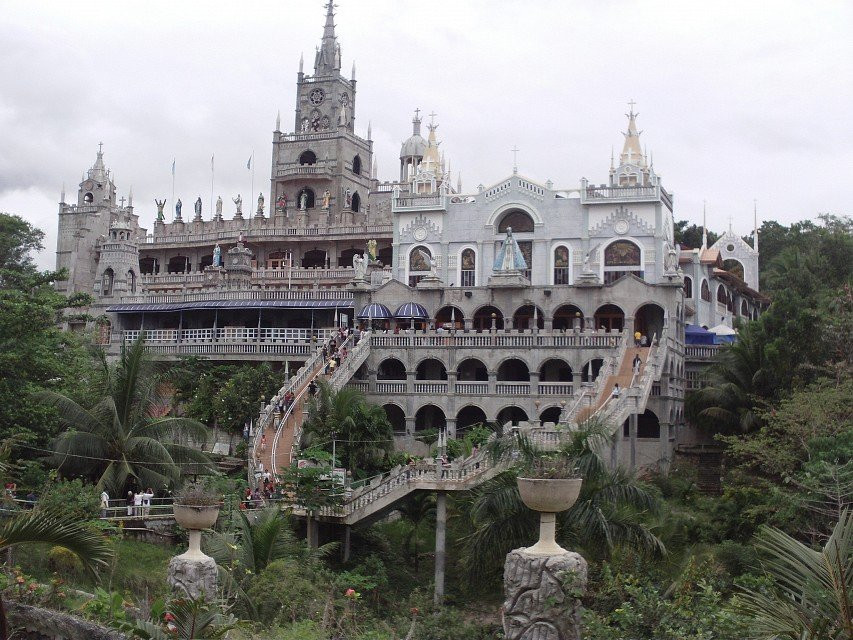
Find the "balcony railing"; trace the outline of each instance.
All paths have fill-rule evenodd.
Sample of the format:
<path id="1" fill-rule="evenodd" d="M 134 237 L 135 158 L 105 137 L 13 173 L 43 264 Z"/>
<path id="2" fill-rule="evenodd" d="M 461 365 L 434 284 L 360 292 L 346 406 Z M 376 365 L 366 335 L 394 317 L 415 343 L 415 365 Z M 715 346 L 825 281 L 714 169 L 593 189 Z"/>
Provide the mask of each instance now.
<path id="1" fill-rule="evenodd" d="M 337 236 L 368 235 L 372 236 L 390 235 L 394 231 L 391 224 L 368 224 L 364 225 L 332 226 L 326 227 L 273 227 L 249 228 L 243 231 L 244 238 L 249 241 L 267 238 L 292 237 Z M 235 229 L 212 231 L 197 233 L 166 234 L 149 236 L 139 242 L 141 247 L 148 245 L 181 244 L 210 244 L 235 242 L 240 233 L 240 229 Z"/>
<path id="2" fill-rule="evenodd" d="M 465 395 L 484 395 L 488 393 L 488 382 L 466 382 L 456 382 L 454 386 L 456 394 Z"/>
<path id="3" fill-rule="evenodd" d="M 407 211 L 434 210 L 446 210 L 447 197 L 443 195 L 430 195 L 418 196 L 406 195 L 392 199 L 392 211 L 397 212 Z"/>
<path id="4" fill-rule="evenodd" d="M 581 190 L 581 199 L 583 203 L 602 199 L 625 200 L 647 200 L 660 199 L 664 201 L 671 210 L 672 206 L 672 197 L 662 186 L 588 186 Z"/>
<path id="5" fill-rule="evenodd" d="M 219 328 L 165 329 L 126 330 L 119 333 L 117 337 L 127 342 L 134 342 L 144 330 L 146 344 L 199 343 L 224 343 L 257 342 L 283 344 L 288 343 L 310 343 L 313 338 L 317 342 L 326 341 L 335 333 L 334 329 L 285 328 L 228 327 L 217 327 Z"/>
<path id="6" fill-rule="evenodd" d="M 254 289 L 250 290 L 219 290 L 172 293 L 148 293 L 132 296 L 122 296 L 120 304 L 198 302 L 220 300 L 333 300 L 341 302 L 341 308 L 352 304 L 353 297 L 351 292 L 344 289 L 276 289 L 272 290 Z"/>
<path id="7" fill-rule="evenodd" d="M 538 385 L 538 391 L 540 395 L 549 395 L 553 396 L 558 395 L 573 395 L 573 387 L 572 383 L 566 382 L 540 382 Z"/>
<path id="8" fill-rule="evenodd" d="M 373 347 L 380 348 L 482 348 L 488 349 L 499 348 L 532 348 L 541 347 L 546 348 L 565 347 L 588 348 L 614 348 L 620 345 L 622 338 L 621 333 L 590 333 L 586 334 L 530 332 L 520 333 L 506 332 L 499 330 L 494 332 L 441 333 L 433 331 L 426 333 L 402 334 L 374 334 Z"/>
<path id="9" fill-rule="evenodd" d="M 295 267 L 291 269 L 285 267 L 276 269 L 272 268 L 263 268 L 254 270 L 251 277 L 252 284 L 273 284 L 277 286 L 286 286 L 288 282 L 303 284 L 307 282 L 332 282 L 344 284 L 352 280 L 354 276 L 354 269 L 345 267 L 327 269 L 321 268 L 307 268 Z M 144 274 L 142 281 L 144 286 L 180 286 L 204 283 L 207 279 L 206 273 L 199 271 L 194 271 L 183 273 L 168 273 Z"/>
<path id="10" fill-rule="evenodd" d="M 686 359 L 708 360 L 716 357 L 719 352 L 722 345 L 685 345 L 685 355 Z"/>

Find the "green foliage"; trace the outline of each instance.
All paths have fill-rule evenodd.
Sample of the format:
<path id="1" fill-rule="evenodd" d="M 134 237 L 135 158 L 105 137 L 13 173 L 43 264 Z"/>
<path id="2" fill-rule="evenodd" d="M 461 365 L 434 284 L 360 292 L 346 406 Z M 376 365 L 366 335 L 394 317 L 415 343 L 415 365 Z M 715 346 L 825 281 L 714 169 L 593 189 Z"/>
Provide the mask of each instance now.
<path id="1" fill-rule="evenodd" d="M 343 498 L 343 493 L 340 485 L 331 474 L 331 467 L 327 466 L 307 467 L 299 468 L 293 464 L 279 474 L 280 485 L 283 491 L 292 495 L 295 502 L 311 512 L 316 511 L 324 507 L 331 507 L 341 505 Z"/>
<path id="2" fill-rule="evenodd" d="M 681 244 L 683 248 L 699 248 L 702 244 L 703 231 L 701 225 L 690 224 L 685 220 L 681 220 L 674 223 L 674 243 Z M 707 236 L 708 246 L 711 246 L 719 237 L 720 235 L 708 229 Z"/>
<path id="3" fill-rule="evenodd" d="M 85 521 L 98 518 L 100 514 L 100 492 L 92 485 L 84 483 L 80 478 L 68 481 L 59 480 L 45 486 L 36 504 L 36 510 L 59 514 L 64 519 L 75 521 Z"/>
<path id="4" fill-rule="evenodd" d="M 248 590 L 248 595 L 256 607 L 259 620 L 267 625 L 293 623 L 305 621 L 320 620 L 326 603 L 326 592 L 308 576 L 305 569 L 292 560 L 277 560 L 267 566 L 252 583 Z"/>
<path id="5" fill-rule="evenodd" d="M 63 471 L 87 476 L 97 481 L 98 489 L 105 488 L 113 495 L 122 495 L 131 481 L 143 488 L 149 487 L 160 489 L 177 484 L 184 473 L 207 473 L 211 468 L 208 457 L 198 448 L 177 443 L 179 439 L 189 437 L 204 442 L 207 431 L 201 423 L 185 418 L 169 417 L 156 393 L 156 378 L 153 374 L 151 364 L 145 353 L 143 342 L 139 339 L 131 345 L 123 348 L 118 362 L 112 367 L 103 362 L 103 383 L 99 400 L 88 410 L 67 396 L 54 392 L 44 391 L 38 396 L 44 404 L 60 410 L 63 422 L 68 428 L 55 439 L 53 462 Z"/>
<path id="6" fill-rule="evenodd" d="M 720 590 L 720 582 L 709 563 L 691 563 L 675 583 L 667 589 L 646 576 L 619 572 L 606 563 L 593 586 L 593 591 L 585 602 L 588 608 L 584 613 L 584 638 L 591 640 L 622 640 L 627 637 L 636 640 L 742 640 L 744 628 L 742 619 L 723 608 L 727 601 Z"/>

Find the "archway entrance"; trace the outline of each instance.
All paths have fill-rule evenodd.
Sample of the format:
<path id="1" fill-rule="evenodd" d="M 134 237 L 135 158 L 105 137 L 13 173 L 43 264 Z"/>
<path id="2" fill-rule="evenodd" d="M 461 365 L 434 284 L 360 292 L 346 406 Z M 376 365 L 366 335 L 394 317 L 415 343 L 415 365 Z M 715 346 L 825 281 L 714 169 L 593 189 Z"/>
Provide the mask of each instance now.
<path id="1" fill-rule="evenodd" d="M 480 381 L 484 382 L 488 381 L 488 372 L 486 366 L 479 360 L 473 358 L 469 358 L 461 362 L 457 368 L 457 381 L 466 382 Z"/>
<path id="2" fill-rule="evenodd" d="M 584 329 L 584 319 L 583 314 L 580 308 L 574 305 L 562 305 L 555 311 L 553 319 L 553 326 L 554 330 L 572 330 L 575 326 L 577 320 L 580 330 Z"/>
<path id="3" fill-rule="evenodd" d="M 405 413 L 398 405 L 389 403 L 382 406 L 394 432 L 397 433 L 405 433 L 406 427 Z"/>
<path id="4" fill-rule="evenodd" d="M 317 249 L 313 249 L 305 252 L 301 262 L 303 268 L 325 268 L 327 252 Z"/>
<path id="5" fill-rule="evenodd" d="M 509 422 L 513 426 L 517 426 L 521 422 L 527 421 L 528 417 L 525 411 L 518 407 L 514 406 L 502 408 L 497 416 L 497 421 L 500 425 L 504 425 Z"/>
<path id="6" fill-rule="evenodd" d="M 635 317 L 634 324 L 635 330 L 646 336 L 650 340 L 655 336 L 660 337 L 664 326 L 664 309 L 658 305 L 653 303 L 640 306 L 635 313 Z"/>
<path id="7" fill-rule="evenodd" d="M 485 306 L 476 311 L 473 318 L 473 325 L 475 330 L 480 331 L 489 331 L 493 325 L 493 320 L 495 329 L 503 329 L 504 325 L 503 314 L 496 307 L 490 306 Z"/>
<path id="8" fill-rule="evenodd" d="M 530 378 L 529 369 L 527 365 L 521 360 L 515 358 L 511 358 L 501 363 L 497 372 L 497 381 L 512 381 L 529 382 Z"/>
<path id="9" fill-rule="evenodd" d="M 560 407 L 549 407 L 543 411 L 540 415 L 540 424 L 543 425 L 547 422 L 558 424 L 562 411 Z"/>
<path id="10" fill-rule="evenodd" d="M 406 374 L 405 367 L 402 362 L 394 358 L 389 358 L 380 362 L 377 372 L 377 380 L 406 380 Z"/>
<path id="11" fill-rule="evenodd" d="M 602 305 L 596 312 L 594 316 L 597 330 L 604 329 L 608 331 L 622 331 L 624 327 L 624 313 L 620 307 L 612 304 Z"/>
<path id="12" fill-rule="evenodd" d="M 603 359 L 597 358 L 590 361 L 583 366 L 582 373 L 582 382 L 594 382 L 598 376 L 603 363 Z"/>
<path id="13" fill-rule="evenodd" d="M 540 382 L 572 382 L 572 370 L 569 364 L 560 359 L 549 359 L 540 366 Z"/>
<path id="14" fill-rule="evenodd" d="M 466 406 L 457 413 L 456 424 L 457 433 L 477 424 L 482 424 L 487 422 L 487 418 L 485 413 L 480 407 L 474 406 Z"/>
<path id="15" fill-rule="evenodd" d="M 431 429 L 435 429 L 440 430 L 446 427 L 446 418 L 444 412 L 438 407 L 434 405 L 425 405 L 418 410 L 415 417 L 415 431 L 421 431 Z"/>
<path id="16" fill-rule="evenodd" d="M 534 325 L 534 316 L 536 319 L 536 325 L 539 330 L 544 329 L 544 314 L 541 309 L 532 305 L 525 305 L 516 310 L 513 319 L 515 329 L 519 329 L 526 330 L 531 329 Z"/>
<path id="17" fill-rule="evenodd" d="M 447 372 L 444 364 L 440 361 L 436 359 L 426 359 L 417 366 L 416 373 L 416 380 L 447 380 Z"/>
<path id="18" fill-rule="evenodd" d="M 436 327 L 442 327 L 449 329 L 455 327 L 458 331 L 464 328 L 464 314 L 460 309 L 452 306 L 445 306 L 438 310 L 435 319 Z"/>

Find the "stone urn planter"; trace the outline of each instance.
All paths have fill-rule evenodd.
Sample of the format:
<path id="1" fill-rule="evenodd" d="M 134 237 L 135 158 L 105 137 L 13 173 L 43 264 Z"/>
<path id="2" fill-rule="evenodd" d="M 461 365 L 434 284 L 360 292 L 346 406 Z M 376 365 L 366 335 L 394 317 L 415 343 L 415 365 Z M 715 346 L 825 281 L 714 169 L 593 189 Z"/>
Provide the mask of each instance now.
<path id="1" fill-rule="evenodd" d="M 576 501 L 579 495 L 583 478 L 533 478 L 519 477 L 517 480 L 520 496 L 525 505 L 531 509 L 540 512 L 540 534 L 538 542 L 534 546 L 524 549 L 528 554 L 539 555 L 555 555 L 568 553 L 555 542 L 556 513 L 568 510 Z"/>
<path id="2" fill-rule="evenodd" d="M 189 549 L 179 557 L 188 560 L 201 560 L 209 557 L 200 550 L 201 530 L 210 528 L 216 523 L 220 509 L 220 505 L 206 505 L 198 506 L 175 504 L 173 508 L 176 522 L 182 527 L 188 530 L 189 536 Z"/>

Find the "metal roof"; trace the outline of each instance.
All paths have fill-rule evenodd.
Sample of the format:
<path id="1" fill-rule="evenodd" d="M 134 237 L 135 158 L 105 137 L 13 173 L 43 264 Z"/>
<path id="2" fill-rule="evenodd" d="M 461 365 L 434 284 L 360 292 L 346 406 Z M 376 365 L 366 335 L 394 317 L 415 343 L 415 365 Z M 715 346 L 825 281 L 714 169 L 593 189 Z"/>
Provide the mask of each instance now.
<path id="1" fill-rule="evenodd" d="M 425 307 L 417 303 L 411 302 L 407 302 L 402 305 L 395 311 L 394 316 L 395 318 L 406 319 L 425 319 L 430 317 Z"/>
<path id="2" fill-rule="evenodd" d="M 389 319 L 393 317 L 389 309 L 385 305 L 378 303 L 371 303 L 363 308 L 357 316 L 358 319 Z"/>
<path id="3" fill-rule="evenodd" d="M 215 300 L 208 301 L 177 303 L 143 303 L 114 305 L 107 308 L 106 313 L 112 313 L 173 312 L 187 310 L 214 309 L 253 309 L 276 308 L 311 309 L 347 309 L 353 307 L 353 300 Z"/>

